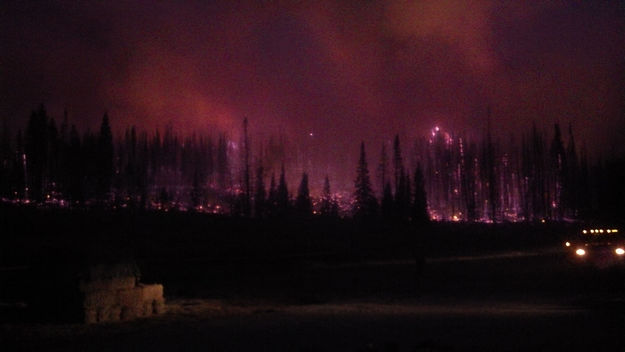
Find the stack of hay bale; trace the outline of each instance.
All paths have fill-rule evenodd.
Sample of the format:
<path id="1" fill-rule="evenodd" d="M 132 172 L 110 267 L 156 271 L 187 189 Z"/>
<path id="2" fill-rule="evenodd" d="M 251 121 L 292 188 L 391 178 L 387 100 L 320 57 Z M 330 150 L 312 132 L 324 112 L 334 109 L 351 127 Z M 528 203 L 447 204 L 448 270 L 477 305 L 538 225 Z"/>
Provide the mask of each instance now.
<path id="1" fill-rule="evenodd" d="M 163 296 L 163 286 L 159 284 L 148 285 L 139 283 L 140 272 L 136 264 L 132 259 L 116 258 L 108 258 L 104 259 L 93 256 L 87 256 L 74 252 L 66 252 L 55 256 L 52 251 L 38 257 L 39 261 L 31 265 L 28 304 L 33 318 L 48 321 L 81 322 L 88 323 L 121 321 L 164 313 L 165 303 Z"/>
<path id="2" fill-rule="evenodd" d="M 125 264 L 105 265 L 100 264 L 89 268 L 88 275 L 80 280 L 79 285 L 82 315 L 85 323 L 90 323 L 125 320 L 141 317 L 146 317 L 164 312 L 163 286 L 159 284 L 146 285 L 138 283 L 137 276 L 132 267 Z"/>

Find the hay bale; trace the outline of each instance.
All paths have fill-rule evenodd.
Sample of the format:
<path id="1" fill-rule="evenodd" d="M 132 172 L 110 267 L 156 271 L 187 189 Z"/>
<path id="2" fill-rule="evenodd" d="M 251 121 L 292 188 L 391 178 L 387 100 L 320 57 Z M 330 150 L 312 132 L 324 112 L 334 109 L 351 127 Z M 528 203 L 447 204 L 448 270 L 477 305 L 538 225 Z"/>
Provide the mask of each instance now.
<path id="1" fill-rule="evenodd" d="M 103 307 L 98 307 L 96 310 L 96 318 L 97 322 L 104 322 L 109 321 L 111 314 L 112 307 L 110 306 L 101 306 Z"/>
<path id="2" fill-rule="evenodd" d="M 142 314 L 141 316 L 144 317 L 150 317 L 153 313 L 152 305 L 151 302 L 145 301 L 142 304 L 141 310 Z"/>
<path id="3" fill-rule="evenodd" d="M 117 297 L 116 291 L 100 290 L 96 291 L 83 292 L 83 296 L 82 307 L 86 309 L 100 309 L 106 307 L 110 307 L 116 304 L 118 300 Z"/>
<path id="4" fill-rule="evenodd" d="M 136 286 L 142 289 L 142 299 L 145 301 L 153 301 L 155 300 L 160 301 L 164 301 L 163 294 L 163 285 L 159 284 L 139 284 Z"/>
<path id="5" fill-rule="evenodd" d="M 159 284 L 146 285 L 144 284 L 139 284 L 135 287 L 116 290 L 105 289 L 99 290 L 89 290 L 83 293 L 82 307 L 85 322 L 89 323 L 110 321 L 127 320 L 133 319 L 139 317 L 148 317 L 155 314 L 162 314 L 165 310 L 165 303 L 163 295 L 163 286 Z"/>
<path id="6" fill-rule="evenodd" d="M 85 322 L 90 323 L 97 322 L 127 320 L 135 318 L 140 307 L 143 301 L 142 296 L 142 290 L 136 287 L 137 278 L 135 268 L 132 264 L 123 263 L 121 264 L 103 264 L 91 266 L 84 272 L 78 285 L 82 299 L 81 306 L 84 311 L 83 315 Z"/>
<path id="7" fill-rule="evenodd" d="M 115 322 L 120 320 L 121 319 L 121 315 L 122 307 L 119 305 L 115 305 L 111 307 L 108 313 L 109 313 L 109 315 L 107 321 L 111 321 Z"/>
<path id="8" fill-rule="evenodd" d="M 116 292 L 118 299 L 119 304 L 123 307 L 136 307 L 142 300 L 142 290 L 138 287 L 133 287 L 129 289 L 117 290 Z"/>
<path id="9" fill-rule="evenodd" d="M 118 301 L 121 308 L 121 312 L 120 316 L 121 320 L 129 320 L 141 315 L 142 295 L 142 289 L 139 287 L 134 287 L 131 289 L 117 290 Z"/>
<path id="10" fill-rule="evenodd" d="M 126 306 L 122 306 L 121 309 L 120 316 L 120 320 L 124 321 L 129 320 L 135 319 L 137 316 L 137 307 Z"/>
<path id="11" fill-rule="evenodd" d="M 154 314 L 161 314 L 165 313 L 165 304 L 164 300 L 160 301 L 154 301 L 153 304 L 153 310 Z"/>
<path id="12" fill-rule="evenodd" d="M 148 285 L 144 284 L 137 285 L 142 289 L 142 300 L 144 303 L 143 308 L 144 316 L 148 316 L 154 314 L 162 314 L 165 310 L 165 301 L 163 295 L 163 285 L 159 284 L 152 284 Z"/>
<path id="13" fill-rule="evenodd" d="M 92 324 L 97 322 L 97 314 L 96 309 L 92 309 L 90 308 L 84 310 L 84 323 L 88 324 Z"/>

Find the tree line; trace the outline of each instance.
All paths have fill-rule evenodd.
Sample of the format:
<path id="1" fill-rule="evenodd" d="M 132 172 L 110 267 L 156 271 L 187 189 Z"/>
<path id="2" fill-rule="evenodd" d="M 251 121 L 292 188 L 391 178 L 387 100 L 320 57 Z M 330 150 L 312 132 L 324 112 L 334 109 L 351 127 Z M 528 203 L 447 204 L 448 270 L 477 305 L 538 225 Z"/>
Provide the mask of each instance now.
<path id="1" fill-rule="evenodd" d="M 218 133 L 214 136 L 197 134 L 181 137 L 169 126 L 162 132 L 157 129 L 151 136 L 133 126 L 126 129 L 122 136 L 114 139 L 108 115 L 104 113 L 98 132 L 87 131 L 80 134 L 75 126 L 68 123 L 67 112 L 59 126 L 42 105 L 31 113 L 25 130 L 12 136 L 6 123 L 2 127 L 0 146 L 0 196 L 4 201 L 72 206 L 103 206 L 144 209 L 172 210 L 180 208 L 249 217 L 323 214 L 329 216 L 338 216 L 338 205 L 330 188 L 330 182 L 327 176 L 321 196 L 313 202 L 308 185 L 308 175 L 304 172 L 296 197 L 291 198 L 285 173 L 285 140 L 271 138 L 260 146 L 256 156 L 252 157 L 250 141 L 247 132 L 247 120 L 244 121 L 244 138 L 237 144 L 224 133 Z M 270 185 L 264 184 L 270 177 Z"/>
<path id="2" fill-rule="evenodd" d="M 526 131 L 520 133 L 520 140 L 513 134 L 503 142 L 493 137 L 489 122 L 481 138 L 471 138 L 434 129 L 429 137 L 417 140 L 416 147 L 419 160 L 425 165 L 429 206 L 434 216 L 444 220 L 489 221 L 535 221 L 552 220 L 557 221 L 581 219 L 616 218 L 625 210 L 625 159 L 617 154 L 591 161 L 585 148 L 578 149 L 571 124 L 568 128 L 566 142 L 559 124 L 555 123 L 550 136 L 534 124 Z"/>
<path id="3" fill-rule="evenodd" d="M 79 133 L 75 126 L 68 123 L 67 112 L 59 126 L 42 105 L 31 113 L 25 130 L 12 135 L 5 122 L 0 135 L 0 196 L 6 201 L 49 203 L 70 206 L 95 205 L 168 210 L 182 208 L 244 217 L 323 216 L 353 215 L 358 218 L 376 218 L 420 222 L 430 219 L 458 221 L 524 221 L 578 219 L 614 216 L 625 210 L 624 179 L 625 161 L 617 156 L 591 161 L 584 149 L 578 150 L 570 125 L 565 140 L 559 124 L 555 124 L 550 139 L 535 124 L 517 140 L 512 135 L 504 144 L 493 137 L 489 123 L 481 137 L 475 138 L 443 131 L 437 127 L 427 136 L 416 139 L 407 154 L 403 154 L 399 136 L 382 145 L 374 175 L 370 175 L 364 141 L 361 145 L 350 203 L 342 204 L 330 187 L 330 179 L 326 175 L 321 195 L 313 198 L 310 194 L 308 173 L 302 173 L 296 194 L 290 195 L 285 172 L 288 150 L 283 139 L 272 138 L 257 145 L 253 154 L 246 118 L 243 122 L 240 141 L 235 142 L 225 134 L 180 136 L 170 127 L 152 134 L 129 127 L 121 136 L 113 137 L 108 114 L 103 115 L 98 132 Z"/>

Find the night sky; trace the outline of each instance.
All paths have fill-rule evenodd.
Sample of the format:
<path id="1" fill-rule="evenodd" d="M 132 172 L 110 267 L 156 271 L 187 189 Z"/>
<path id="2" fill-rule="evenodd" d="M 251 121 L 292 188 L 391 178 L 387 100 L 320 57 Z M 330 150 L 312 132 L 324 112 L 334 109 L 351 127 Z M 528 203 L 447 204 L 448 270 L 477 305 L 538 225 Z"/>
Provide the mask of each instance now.
<path id="1" fill-rule="evenodd" d="M 483 132 L 489 107 L 496 136 L 506 140 L 510 132 L 529 129 L 534 120 L 551 135 L 553 122 L 572 124 L 580 145 L 585 142 L 591 152 L 625 151 L 625 8 L 622 1 L 395 1 L 204 1 L 179 3 L 163 1 L 78 1 L 1 2 L 0 9 L 0 114 L 15 128 L 23 128 L 31 110 L 44 102 L 50 115 L 60 120 L 66 107 L 71 121 L 81 128 L 95 129 L 106 110 L 117 132 L 132 124 L 151 131 L 168 123 L 181 133 L 214 129 L 239 132 L 242 119 L 247 116 L 254 136 L 282 133 L 306 144 L 325 158 L 332 149 L 355 155 L 361 139 L 370 145 L 371 163 L 377 160 L 380 144 L 397 133 L 406 138 L 426 135 L 435 124 L 444 129 L 471 134 Z"/>

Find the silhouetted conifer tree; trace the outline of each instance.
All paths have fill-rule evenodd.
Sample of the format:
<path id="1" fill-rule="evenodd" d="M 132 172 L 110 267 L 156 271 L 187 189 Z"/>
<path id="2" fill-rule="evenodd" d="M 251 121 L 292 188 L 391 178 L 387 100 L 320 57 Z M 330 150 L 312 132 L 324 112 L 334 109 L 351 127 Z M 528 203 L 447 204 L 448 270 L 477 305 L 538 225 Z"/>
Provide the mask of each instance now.
<path id="1" fill-rule="evenodd" d="M 477 165 L 476 167 L 477 149 L 475 143 L 465 142 L 461 163 L 461 184 L 463 191 L 463 196 L 466 213 L 466 219 L 472 222 L 477 220 L 476 199 L 476 178 Z"/>
<path id="2" fill-rule="evenodd" d="M 385 143 L 383 143 L 380 154 L 380 161 L 378 167 L 377 173 L 378 179 L 379 190 L 383 198 L 385 190 L 386 184 L 388 180 L 388 157 Z"/>
<path id="3" fill-rule="evenodd" d="M 197 169 L 194 173 L 193 182 L 191 192 L 191 203 L 194 209 L 202 204 L 202 188 L 200 182 L 199 170 L 198 172 Z"/>
<path id="4" fill-rule="evenodd" d="M 355 187 L 353 211 L 354 217 L 362 219 L 369 218 L 375 215 L 377 211 L 377 201 L 373 194 L 366 158 L 364 142 L 361 142 L 360 151 L 360 155 L 357 168 L 357 173 L 355 181 Z"/>
<path id="5" fill-rule="evenodd" d="M 159 197 L 159 202 L 164 208 L 168 208 L 172 199 L 171 198 L 169 193 L 166 188 L 167 187 L 162 187 L 160 188 Z"/>
<path id="6" fill-rule="evenodd" d="M 69 197 L 70 169 L 71 169 L 69 151 L 70 142 L 69 137 L 69 126 L 67 110 L 64 110 L 64 117 L 59 130 L 58 153 L 57 164 L 58 162 L 58 170 L 57 174 L 60 191 L 65 198 Z"/>
<path id="7" fill-rule="evenodd" d="M 403 187 L 403 191 L 405 195 L 404 206 L 405 209 L 404 213 L 404 217 L 407 221 L 411 216 L 412 198 L 412 189 L 411 184 L 410 175 L 407 171 L 404 176 L 405 180 L 405 182 L 404 180 L 405 186 Z"/>
<path id="8" fill-rule="evenodd" d="M 418 163 L 415 171 L 414 178 L 414 200 L 412 206 L 412 218 L 413 222 L 418 223 L 425 223 L 429 221 L 429 217 L 427 209 L 427 199 L 426 195 L 424 178 L 420 163 Z"/>
<path id="9" fill-rule="evenodd" d="M 60 147 L 57 127 L 54 118 L 50 118 L 48 121 L 47 133 L 46 137 L 47 141 L 47 160 L 46 171 L 47 179 L 44 191 L 46 197 L 59 190 L 58 186 L 59 178 L 59 151 Z"/>
<path id="10" fill-rule="evenodd" d="M 400 172 L 398 187 L 397 186 L 395 195 L 394 204 L 394 215 L 397 220 L 407 220 L 409 214 L 410 202 L 410 191 L 409 178 L 406 172 L 402 169 Z"/>
<path id="11" fill-rule="evenodd" d="M 132 199 L 136 199 L 139 195 L 138 182 L 139 184 L 138 173 L 137 148 L 137 141 L 136 130 L 133 125 L 130 129 L 126 129 L 124 143 L 124 148 L 126 155 L 125 162 L 122 168 L 124 171 L 124 179 L 122 183 L 123 184 L 128 196 Z M 156 173 L 157 169 L 157 157 L 153 155 L 153 165 L 152 174 Z M 153 141 L 153 146 L 155 150 L 160 143 L 160 137 L 157 142 L 156 137 Z"/>
<path id="12" fill-rule="evenodd" d="M 80 137 L 76 128 L 73 124 L 70 130 L 69 160 L 70 170 L 69 174 L 70 176 L 69 192 L 70 200 L 75 206 L 75 202 L 81 202 L 84 200 L 84 196 L 82 186 L 84 171 L 81 143 Z"/>
<path id="13" fill-rule="evenodd" d="M 309 191 L 308 181 L 308 177 L 307 173 L 303 173 L 301 181 L 298 189 L 298 193 L 295 202 L 295 210 L 299 216 L 307 216 L 311 215 L 312 211 L 312 204 Z"/>
<path id="14" fill-rule="evenodd" d="M 267 204 L 265 186 L 263 178 L 264 176 L 264 170 L 262 165 L 257 168 L 256 175 L 256 180 L 254 201 L 255 217 L 258 218 L 265 218 L 267 210 Z"/>
<path id="15" fill-rule="evenodd" d="M 566 208 L 567 216 L 575 219 L 579 214 L 578 214 L 581 198 L 579 198 L 580 190 L 578 189 L 579 177 L 579 163 L 571 124 L 569 124 L 569 138 L 566 152 L 567 168 L 563 186 L 563 202 Z"/>
<path id="16" fill-rule="evenodd" d="M 206 142 L 206 146 L 205 148 L 206 154 L 204 158 L 205 167 L 206 171 L 206 180 L 210 186 L 214 181 L 215 168 L 214 155 L 214 147 L 212 138 L 208 138 Z"/>
<path id="17" fill-rule="evenodd" d="M 400 187 L 400 180 L 404 172 L 403 160 L 402 158 L 400 144 L 399 135 L 396 135 L 394 139 L 393 148 L 393 157 L 394 175 L 395 197 L 397 197 L 397 192 L 401 192 Z"/>
<path id="18" fill-rule="evenodd" d="M 381 202 L 381 210 L 383 218 L 387 220 L 391 219 L 393 217 L 394 209 L 394 200 L 392 191 L 392 187 L 390 181 L 387 181 L 384 188 L 383 196 Z"/>
<path id="19" fill-rule="evenodd" d="M 109 122 L 108 114 L 105 113 L 102 120 L 100 128 L 100 133 L 98 138 L 96 174 L 97 182 L 97 197 L 102 200 L 107 198 L 107 195 L 111 189 L 113 174 L 113 161 L 114 155 L 113 138 L 111 128 Z"/>
<path id="20" fill-rule="evenodd" d="M 98 163 L 99 159 L 98 146 L 98 137 L 88 130 L 84 135 L 82 139 L 81 150 L 81 159 L 84 172 L 81 186 L 85 200 L 93 200 L 97 195 L 99 175 L 99 167 Z"/>
<path id="21" fill-rule="evenodd" d="M 290 198 L 287 185 L 284 166 L 282 164 L 280 177 L 279 179 L 279 183 L 276 190 L 276 210 L 279 215 L 284 215 L 288 213 L 290 209 Z"/>
<path id="22" fill-rule="evenodd" d="M 13 160 L 14 156 L 14 153 L 11 148 L 11 140 L 10 133 L 6 119 L 3 119 L 2 124 L 2 130 L 0 133 L 0 197 L 12 198 L 11 191 L 12 183 L 11 176 L 12 168 L 14 164 Z"/>
<path id="23" fill-rule="evenodd" d="M 145 209 L 149 204 L 150 185 L 149 174 L 149 147 L 147 133 L 143 132 L 137 142 L 137 165 L 136 169 L 137 175 L 137 187 L 140 201 L 139 206 L 141 209 Z M 172 199 L 168 193 L 167 189 L 163 187 L 167 195 L 167 200 L 169 203 Z"/>
<path id="24" fill-rule="evenodd" d="M 242 207 L 242 212 L 244 216 L 249 217 L 251 214 L 251 204 L 250 163 L 250 146 L 248 132 L 248 121 L 246 117 L 243 122 L 242 156 L 243 167 L 242 174 L 243 172 L 242 179 L 243 196 Z"/>
<path id="25" fill-rule="evenodd" d="M 277 214 L 277 207 L 278 209 L 277 201 L 278 203 L 277 196 L 277 191 L 275 177 L 275 173 L 272 173 L 270 183 L 267 202 L 267 215 L 273 216 Z"/>
<path id="26" fill-rule="evenodd" d="M 25 148 L 27 171 L 27 177 L 28 197 L 36 201 L 41 201 L 44 197 L 43 193 L 45 188 L 46 178 L 46 171 L 48 151 L 47 131 L 48 127 L 48 119 L 46 111 L 42 103 L 38 109 L 32 112 L 27 126 L 25 139 Z"/>
<path id="27" fill-rule="evenodd" d="M 320 212 L 322 216 L 330 217 L 334 217 L 338 216 L 338 205 L 336 201 L 335 201 L 331 192 L 329 177 L 326 175 L 325 177 L 321 201 Z"/>
<path id="28" fill-rule="evenodd" d="M 223 191 L 229 187 L 229 169 L 227 151 L 228 149 L 226 137 L 223 134 L 219 136 L 218 144 L 217 157 L 217 180 L 219 189 Z"/>
<path id="29" fill-rule="evenodd" d="M 562 220 L 564 213 L 562 201 L 563 186 L 565 181 L 565 176 L 567 165 L 566 156 L 561 135 L 560 125 L 557 122 L 554 126 L 554 138 L 553 138 L 550 150 L 550 175 L 549 179 L 551 199 L 550 200 L 551 218 L 557 220 Z"/>
<path id="30" fill-rule="evenodd" d="M 543 136 L 538 130 L 534 122 L 533 125 L 532 134 L 531 165 L 533 169 L 531 193 L 533 198 L 532 202 L 533 208 L 533 219 L 542 219 L 547 217 L 548 203 L 549 194 L 545 184 L 546 173 L 545 166 L 545 144 Z"/>
<path id="31" fill-rule="evenodd" d="M 492 140 L 490 125 L 490 110 L 489 112 L 489 118 L 487 126 L 486 137 L 483 147 L 482 154 L 482 175 L 484 175 L 484 184 L 486 185 L 487 193 L 487 198 L 489 217 L 491 221 L 497 221 L 499 200 L 497 176 L 498 176 L 497 167 L 497 160 L 495 146 Z"/>
<path id="32" fill-rule="evenodd" d="M 163 151 L 162 140 L 159 129 L 157 128 L 151 142 L 150 147 L 150 153 L 149 157 L 150 161 L 150 171 L 149 169 L 151 175 L 155 175 L 159 173 L 161 168 L 162 164 Z M 133 132 L 131 132 L 135 134 L 135 141 L 136 139 L 136 132 L 133 125 Z M 126 133 L 128 134 L 128 130 Z"/>
<path id="33" fill-rule="evenodd" d="M 195 153 L 197 148 L 196 144 L 197 142 L 196 138 L 195 133 L 191 136 L 186 137 L 180 151 L 180 167 L 179 171 L 182 177 L 182 182 L 187 183 L 190 179 L 191 183 L 195 177 L 196 172 L 199 173 L 202 166 L 202 164 L 197 163 L 196 157 Z"/>
<path id="34" fill-rule="evenodd" d="M 14 164 L 14 170 L 12 176 L 13 181 L 14 179 L 15 185 L 14 192 L 16 197 L 22 199 L 27 199 L 27 167 L 23 133 L 21 129 L 17 132 L 15 153 Z"/>

